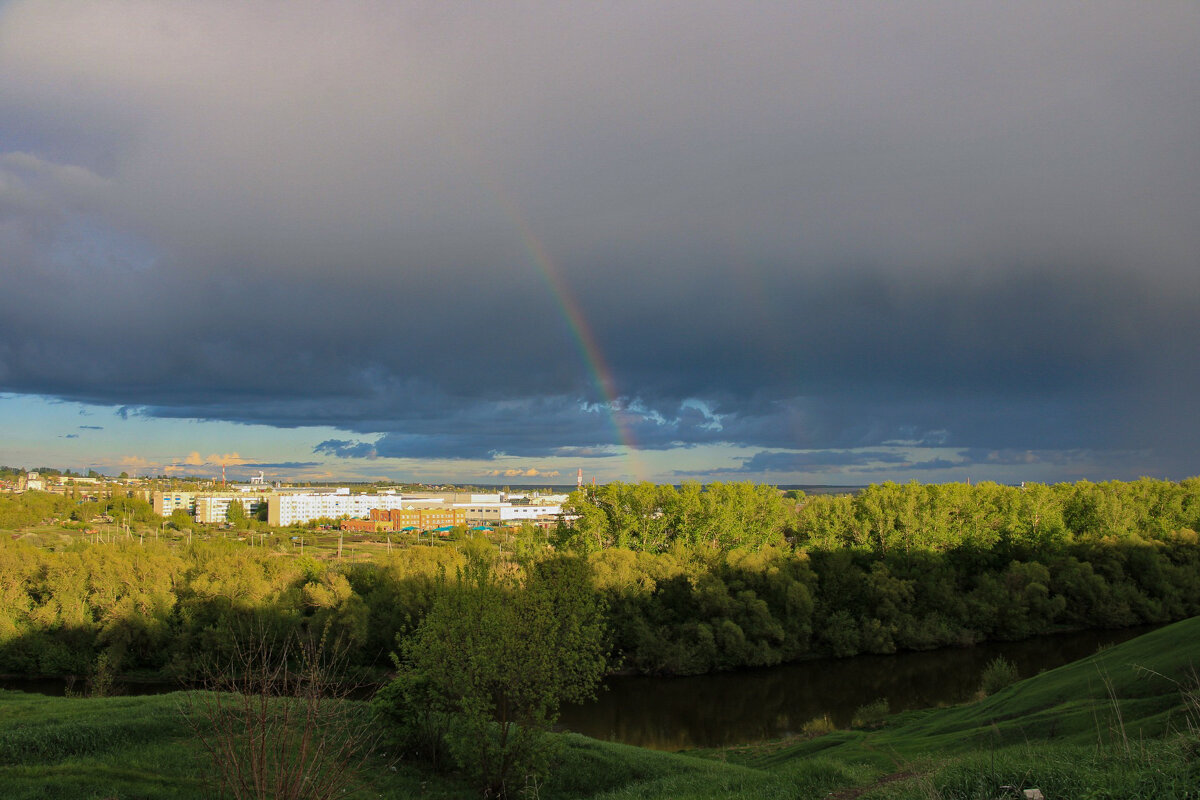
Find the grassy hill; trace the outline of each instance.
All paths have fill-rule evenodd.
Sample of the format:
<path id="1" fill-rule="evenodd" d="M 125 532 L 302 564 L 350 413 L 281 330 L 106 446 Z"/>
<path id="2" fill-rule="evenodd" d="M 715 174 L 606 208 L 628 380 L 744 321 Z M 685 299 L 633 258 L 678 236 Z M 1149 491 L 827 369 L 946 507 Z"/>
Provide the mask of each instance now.
<path id="1" fill-rule="evenodd" d="M 796 742 L 736 749 L 721 754 L 727 761 L 767 772 L 801 768 L 817 759 L 834 764 L 870 764 L 881 772 L 874 779 L 881 782 L 861 797 L 993 798 L 1007 796 L 999 787 L 1040 788 L 1047 798 L 1200 797 L 1200 697 L 1196 671 L 1200 669 L 1200 618 L 1192 618 L 1016 684 L 973 704 L 899 714 L 876 731 L 844 731 Z"/>
<path id="2" fill-rule="evenodd" d="M 877 729 L 841 731 L 752 746 L 675 754 L 661 753 L 569 735 L 562 736 L 561 762 L 548 785 L 529 788 L 528 796 L 542 798 L 853 798 L 993 798 L 1021 796 L 1012 789 L 1038 787 L 1048 798 L 1200 798 L 1200 704 L 1195 670 L 1200 669 L 1200 617 L 1176 624 L 1009 687 L 974 704 L 899 714 Z M 205 797 L 206 758 L 179 714 L 180 695 L 114 698 L 56 698 L 0 691 L 0 787 L 5 798 L 134 798 L 186 800 Z M 472 796 L 471 788 L 455 778 L 400 765 L 393 769 L 381 759 L 368 766 L 361 798 L 455 798 Z"/>

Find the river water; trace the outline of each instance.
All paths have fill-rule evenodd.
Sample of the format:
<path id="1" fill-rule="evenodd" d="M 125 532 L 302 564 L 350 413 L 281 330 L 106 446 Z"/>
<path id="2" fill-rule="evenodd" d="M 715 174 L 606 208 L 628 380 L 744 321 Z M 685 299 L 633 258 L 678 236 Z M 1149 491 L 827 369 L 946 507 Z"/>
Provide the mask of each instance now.
<path id="1" fill-rule="evenodd" d="M 839 727 L 848 726 L 858 708 L 883 697 L 893 712 L 966 702 L 977 693 L 986 664 L 1001 655 L 1016 665 L 1021 679 L 1093 654 L 1098 648 L 1124 641 L 1154 629 L 1144 628 L 1092 631 L 1038 637 L 1015 643 L 987 643 L 968 648 L 808 661 L 760 669 L 686 677 L 610 676 L 594 702 L 563 708 L 559 727 L 597 738 L 665 751 L 734 745 L 783 737 L 800 731 L 806 722 L 826 716 Z"/>

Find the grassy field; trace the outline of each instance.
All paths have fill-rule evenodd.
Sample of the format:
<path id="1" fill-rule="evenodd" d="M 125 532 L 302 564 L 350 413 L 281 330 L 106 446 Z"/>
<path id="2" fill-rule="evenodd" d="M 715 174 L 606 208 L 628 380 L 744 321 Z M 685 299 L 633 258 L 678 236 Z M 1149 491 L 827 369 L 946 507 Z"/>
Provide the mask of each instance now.
<path id="1" fill-rule="evenodd" d="M 561 736 L 561 761 L 550 782 L 525 793 L 537 798 L 865 798 L 1019 798 L 1021 789 L 1037 787 L 1048 798 L 1200 798 L 1200 707 L 1195 670 L 1200 667 L 1200 617 L 1161 629 L 1088 658 L 1013 685 L 973 704 L 894 715 L 876 729 L 839 731 L 738 748 L 668 754 L 568 735 Z M 0 795 L 6 798 L 171 798 L 177 800 L 206 797 L 207 761 L 180 715 L 181 694 L 125 698 L 55 698 L 0 691 Z M 367 766 L 357 798 L 455 798 L 472 796 L 471 788 L 453 776 L 437 775 L 403 764 L 392 767 L 381 758 Z"/>

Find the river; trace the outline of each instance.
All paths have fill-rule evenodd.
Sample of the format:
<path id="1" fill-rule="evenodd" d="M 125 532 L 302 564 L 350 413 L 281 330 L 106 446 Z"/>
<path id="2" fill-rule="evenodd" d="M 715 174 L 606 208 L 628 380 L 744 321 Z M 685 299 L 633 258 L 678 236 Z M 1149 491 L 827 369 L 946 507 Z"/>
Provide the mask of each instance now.
<path id="1" fill-rule="evenodd" d="M 768 668 L 685 677 L 609 676 L 594 702 L 563 708 L 559 727 L 595 738 L 666 751 L 735 745 L 787 736 L 800 731 L 806 722 L 827 715 L 837 726 L 848 726 L 858 707 L 885 698 L 892 712 L 960 703 L 971 699 L 979 689 L 983 669 L 999 655 L 1015 664 L 1022 679 L 1058 667 L 1154 629 L 1142 628 L 1089 631 L 1038 637 L 1014 643 L 986 643 L 972 647 L 890 655 L 863 655 L 850 658 L 810 660 Z"/>

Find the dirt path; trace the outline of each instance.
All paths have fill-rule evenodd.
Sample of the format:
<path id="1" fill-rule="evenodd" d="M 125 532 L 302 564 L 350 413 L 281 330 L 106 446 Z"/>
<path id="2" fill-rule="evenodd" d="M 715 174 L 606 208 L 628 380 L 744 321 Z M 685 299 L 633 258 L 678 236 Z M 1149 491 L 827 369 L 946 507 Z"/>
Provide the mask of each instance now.
<path id="1" fill-rule="evenodd" d="M 882 776 L 869 785 L 844 788 L 828 795 L 829 800 L 853 800 L 869 791 L 892 782 L 909 778 L 915 777 L 918 773 L 910 769 L 905 769 L 903 764 L 894 756 L 869 745 L 869 736 L 860 741 L 860 745 L 867 750 L 885 755 L 891 761 L 898 771 Z"/>
<path id="2" fill-rule="evenodd" d="M 871 790 L 895 781 L 914 777 L 918 774 L 910 770 L 906 770 L 889 774 L 881 777 L 869 785 L 847 788 L 828 795 L 829 800 L 852 800 Z"/>

